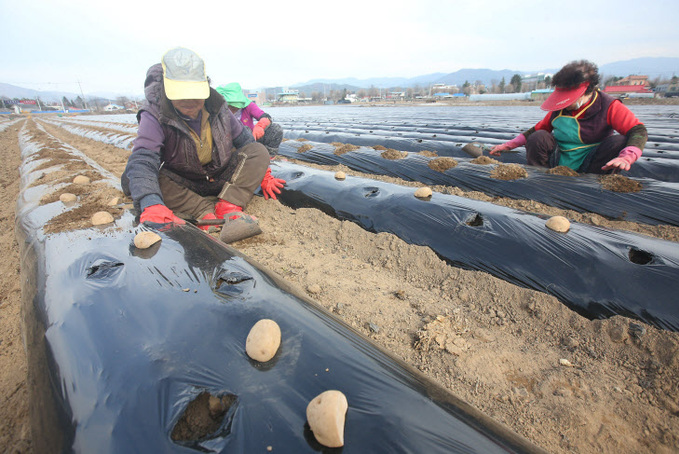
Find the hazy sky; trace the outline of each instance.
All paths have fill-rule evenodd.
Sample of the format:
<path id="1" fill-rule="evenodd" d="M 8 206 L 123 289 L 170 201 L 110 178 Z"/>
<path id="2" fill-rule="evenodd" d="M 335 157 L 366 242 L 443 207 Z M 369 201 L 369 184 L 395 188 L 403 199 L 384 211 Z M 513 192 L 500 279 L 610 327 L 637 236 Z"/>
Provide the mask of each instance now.
<path id="1" fill-rule="evenodd" d="M 394 0 L 386 1 L 344 0 L 336 2 L 293 0 L 216 1 L 72 0 L 0 0 L 0 82 L 36 89 L 79 92 L 78 80 L 85 94 L 106 91 L 141 95 L 146 70 L 174 46 L 188 47 L 203 57 L 214 86 L 236 81 L 249 90 L 265 86 L 285 86 L 320 78 L 411 77 L 438 72 L 449 73 L 466 67 L 528 71 L 557 68 L 571 60 L 585 58 L 601 64 L 641 57 L 679 57 L 679 0 L 616 1 L 592 0 L 553 1 L 525 0 Z"/>

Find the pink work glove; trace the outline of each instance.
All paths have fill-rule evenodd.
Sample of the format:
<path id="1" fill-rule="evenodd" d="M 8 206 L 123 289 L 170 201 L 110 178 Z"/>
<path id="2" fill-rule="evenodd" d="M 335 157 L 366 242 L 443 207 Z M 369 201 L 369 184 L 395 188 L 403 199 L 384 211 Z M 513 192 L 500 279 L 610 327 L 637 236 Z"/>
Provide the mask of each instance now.
<path id="1" fill-rule="evenodd" d="M 145 209 L 140 216 L 140 222 L 143 223 L 147 222 L 159 224 L 172 223 L 180 225 L 185 224 L 185 221 L 175 216 L 171 210 L 164 205 L 159 204 L 149 206 Z"/>
<path id="2" fill-rule="evenodd" d="M 271 174 L 271 168 L 268 168 L 265 174 L 261 184 L 262 191 L 265 199 L 267 200 L 270 198 L 277 200 L 276 194 L 281 194 L 281 189 L 285 185 L 286 181 L 282 179 L 276 178 Z"/>
<path id="3" fill-rule="evenodd" d="M 490 153 L 491 155 L 500 156 L 503 151 L 508 151 L 521 146 L 525 145 L 526 141 L 526 137 L 522 134 L 519 134 L 518 136 L 511 140 L 502 144 L 496 146 L 491 149 Z"/>
<path id="4" fill-rule="evenodd" d="M 264 134 L 265 130 L 271 123 L 271 121 L 267 118 L 262 118 L 254 127 L 252 133 L 253 131 L 253 136 L 255 140 L 259 140 Z"/>
<path id="5" fill-rule="evenodd" d="M 641 156 L 642 152 L 638 147 L 632 146 L 628 146 L 623 148 L 617 157 L 609 161 L 606 165 L 602 167 L 602 170 L 609 170 L 628 171 L 633 163 Z"/>

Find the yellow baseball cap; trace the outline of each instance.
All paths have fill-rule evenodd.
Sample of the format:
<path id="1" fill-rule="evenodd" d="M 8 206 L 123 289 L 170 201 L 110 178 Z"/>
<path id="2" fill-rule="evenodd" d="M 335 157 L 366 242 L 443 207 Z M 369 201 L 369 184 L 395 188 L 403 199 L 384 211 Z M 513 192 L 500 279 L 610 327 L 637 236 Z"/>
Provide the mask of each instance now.
<path id="1" fill-rule="evenodd" d="M 210 94 L 210 89 L 206 74 L 204 61 L 194 52 L 186 48 L 178 47 L 165 53 L 161 61 L 163 69 L 164 83 L 165 92 L 169 100 L 196 99 L 207 99 Z"/>

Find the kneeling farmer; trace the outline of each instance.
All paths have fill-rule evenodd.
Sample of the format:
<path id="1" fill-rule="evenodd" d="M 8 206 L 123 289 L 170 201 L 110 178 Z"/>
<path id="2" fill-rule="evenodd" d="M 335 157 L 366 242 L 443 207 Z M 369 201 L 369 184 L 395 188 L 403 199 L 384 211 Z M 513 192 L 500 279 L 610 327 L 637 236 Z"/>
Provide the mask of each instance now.
<path id="1" fill-rule="evenodd" d="M 210 87 L 203 60 L 196 53 L 184 48 L 175 48 L 165 53 L 161 63 L 151 66 L 147 72 L 145 83 L 145 100 L 137 115 L 139 126 L 133 149 L 121 179 L 123 191 L 132 198 L 136 209 L 140 212 L 140 222 L 163 223 L 185 223 L 181 218 L 196 220 L 225 219 L 221 238 L 227 242 L 236 241 L 261 232 L 254 217 L 242 212 L 261 184 L 264 195 L 275 199 L 285 181 L 273 177 L 267 170 L 270 160 L 269 154 L 265 146 L 255 141 L 250 130 L 242 125 L 228 109 L 223 97 Z"/>
<path id="2" fill-rule="evenodd" d="M 489 154 L 498 156 L 503 152 L 525 145 L 528 164 L 547 167 L 565 166 L 582 173 L 606 173 L 630 170 L 631 166 L 641 155 L 647 140 L 647 130 L 631 111 L 618 100 L 598 90 L 599 76 L 597 66 L 585 60 L 570 62 L 559 70 L 552 79 L 555 90 L 542 105 L 542 109 L 549 112 L 539 123 L 510 141 L 494 147 Z"/>

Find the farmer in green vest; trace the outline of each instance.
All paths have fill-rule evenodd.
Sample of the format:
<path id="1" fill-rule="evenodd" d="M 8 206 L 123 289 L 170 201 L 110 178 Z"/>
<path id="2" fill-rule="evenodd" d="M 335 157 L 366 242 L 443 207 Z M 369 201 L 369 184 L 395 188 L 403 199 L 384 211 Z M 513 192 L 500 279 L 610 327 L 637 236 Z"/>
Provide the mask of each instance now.
<path id="1" fill-rule="evenodd" d="M 549 113 L 533 127 L 511 140 L 493 148 L 489 154 L 499 156 L 502 152 L 526 145 L 527 164 L 551 168 L 558 166 L 564 166 L 581 173 L 610 173 L 629 170 L 631 166 L 641 155 L 647 140 L 647 130 L 631 111 L 617 99 L 600 91 L 597 87 L 600 80 L 597 65 L 585 60 L 571 62 L 559 70 L 552 79 L 555 90 L 540 107 Z"/>

